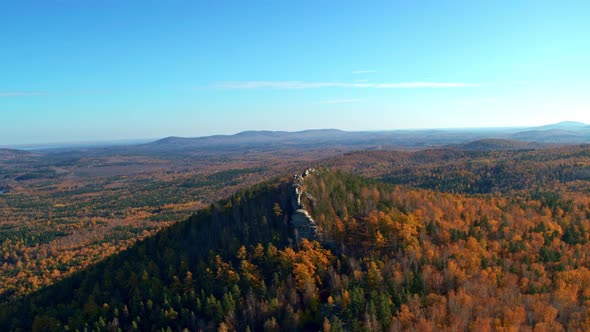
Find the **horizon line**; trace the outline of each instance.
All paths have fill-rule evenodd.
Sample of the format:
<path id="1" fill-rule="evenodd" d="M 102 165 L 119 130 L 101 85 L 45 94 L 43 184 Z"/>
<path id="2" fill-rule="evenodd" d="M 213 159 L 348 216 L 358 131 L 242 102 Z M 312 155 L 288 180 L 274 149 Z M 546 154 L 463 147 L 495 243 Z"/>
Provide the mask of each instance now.
<path id="1" fill-rule="evenodd" d="M 376 133 L 380 132 L 411 131 L 427 131 L 431 130 L 444 131 L 471 130 L 487 130 L 526 129 L 542 128 L 542 127 L 567 123 L 578 123 L 586 126 L 590 125 L 582 122 L 574 121 L 560 121 L 560 122 L 543 125 L 527 125 L 505 126 L 499 127 L 495 126 L 485 127 L 441 127 L 407 128 L 401 129 L 347 130 L 335 128 L 310 128 L 290 131 L 288 130 L 274 130 L 262 129 L 244 130 L 226 134 L 213 134 L 197 136 L 180 136 L 174 135 L 146 138 L 124 138 L 85 140 L 59 141 L 54 141 L 43 143 L 34 143 L 0 144 L 0 149 L 27 150 L 38 150 L 56 148 L 81 147 L 95 145 L 99 146 L 122 145 L 135 145 L 133 144 L 125 144 L 125 142 L 137 142 L 137 144 L 148 143 L 172 137 L 193 139 L 194 138 L 204 138 L 218 136 L 233 136 L 244 133 L 253 132 L 296 133 L 311 131 L 338 131 L 352 133 L 360 133 L 367 132 Z"/>

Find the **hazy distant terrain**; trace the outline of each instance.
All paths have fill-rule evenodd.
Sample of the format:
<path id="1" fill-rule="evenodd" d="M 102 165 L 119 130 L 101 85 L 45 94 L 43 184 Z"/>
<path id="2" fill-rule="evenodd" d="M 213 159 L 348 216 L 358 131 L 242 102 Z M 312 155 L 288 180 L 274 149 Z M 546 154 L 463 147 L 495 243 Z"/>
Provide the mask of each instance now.
<path id="1" fill-rule="evenodd" d="M 334 129 L 293 132 L 250 131 L 237 134 L 192 138 L 169 137 L 149 143 L 121 146 L 83 147 L 77 146 L 27 151 L 0 148 L 0 248 L 6 253 L 0 273 L 0 298 L 12 298 L 42 287 L 124 248 L 166 226 L 186 218 L 196 211 L 238 190 L 274 177 L 294 172 L 310 165 L 321 164 L 393 182 L 456 192 L 472 192 L 502 190 L 511 183 L 491 183 L 484 178 L 486 174 L 502 174 L 501 178 L 518 182 L 518 178 L 531 178 L 531 173 L 513 172 L 511 166 L 515 157 L 523 158 L 536 155 L 533 151 L 548 148 L 558 149 L 567 144 L 590 143 L 590 129 L 584 124 L 567 122 L 543 127 L 512 129 L 411 130 L 372 132 L 348 132 Z M 562 177 L 587 178 L 588 168 L 561 165 Z M 443 182 L 436 180 L 443 176 L 457 179 L 461 180 Z M 491 169 L 485 163 L 490 161 L 503 165 Z M 545 170 L 534 163 L 529 167 Z M 547 152 L 547 156 L 555 156 L 557 152 Z"/>
<path id="2" fill-rule="evenodd" d="M 411 149 L 464 144 L 475 141 L 488 140 L 522 141 L 513 143 L 515 148 L 540 148 L 555 144 L 575 144 L 590 143 L 590 126 L 580 122 L 563 122 L 555 124 L 537 127 L 517 128 L 432 129 L 379 131 L 356 131 L 352 132 L 333 129 L 306 130 L 297 132 L 275 131 L 246 131 L 231 135 L 219 135 L 189 138 L 183 137 L 169 137 L 147 143 L 123 145 L 120 141 L 116 144 L 105 143 L 86 146 L 61 144 L 59 147 L 39 149 L 34 151 L 43 154 L 54 154 L 94 156 L 125 155 L 158 155 L 172 156 L 177 154 L 184 155 L 220 155 L 227 154 L 271 151 L 278 150 L 283 151 L 295 149 L 315 150 L 328 149 L 353 150 L 370 149 Z M 0 150 L 0 158 L 7 153 Z M 14 154 L 16 150 L 3 149 Z M 530 142 L 538 144 L 528 144 L 523 142 Z"/>
<path id="3" fill-rule="evenodd" d="M 245 148 L 264 151 L 278 148 L 285 149 L 294 148 L 311 149 L 326 148 L 330 147 L 348 149 L 387 148 L 420 148 L 459 144 L 485 139 L 508 140 L 541 143 L 568 144 L 590 143 L 590 130 L 586 124 L 574 122 L 564 122 L 556 124 L 539 127 L 511 129 L 507 128 L 445 130 L 441 129 L 423 130 L 406 130 L 363 132 L 350 132 L 332 129 L 324 130 L 310 130 L 298 132 L 256 131 L 244 132 L 233 135 L 226 135 L 192 138 L 170 137 L 150 143 L 138 146 L 129 147 L 129 152 L 143 153 L 156 152 L 167 152 L 181 150 L 189 152 L 203 151 L 212 152 L 229 152 Z M 539 144 L 529 144 L 516 142 L 515 148 L 540 148 L 548 145 Z"/>

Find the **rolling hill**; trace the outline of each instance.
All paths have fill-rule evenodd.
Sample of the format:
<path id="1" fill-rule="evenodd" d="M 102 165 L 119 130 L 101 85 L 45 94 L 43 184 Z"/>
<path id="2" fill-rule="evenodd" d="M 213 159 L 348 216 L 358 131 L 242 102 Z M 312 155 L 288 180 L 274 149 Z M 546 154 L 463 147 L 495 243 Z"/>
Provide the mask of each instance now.
<path id="1" fill-rule="evenodd" d="M 35 153 L 68 156 L 87 157 L 91 156 L 100 157 L 116 155 L 135 156 L 165 156 L 169 157 L 234 155 L 245 153 L 274 152 L 310 150 L 337 150 L 341 152 L 369 149 L 420 149 L 449 146 L 459 146 L 478 141 L 482 148 L 487 150 L 513 148 L 508 145 L 513 144 L 515 148 L 533 148 L 544 147 L 548 144 L 575 144 L 590 143 L 590 131 L 586 124 L 575 122 L 563 122 L 539 127 L 519 128 L 432 129 L 379 131 L 345 131 L 334 129 L 324 129 L 297 131 L 246 131 L 231 135 L 217 135 L 191 138 L 172 136 L 148 143 L 97 147 L 62 147 L 58 149 L 44 149 Z M 539 146 L 504 142 L 500 145 L 500 140 L 541 143 Z M 478 149 L 475 143 L 464 147 L 471 149 Z"/>
<path id="2" fill-rule="evenodd" d="M 510 137 L 514 139 L 533 142 L 546 143 L 577 144 L 590 142 L 590 134 L 586 132 L 558 129 L 548 129 L 546 130 L 534 130 L 519 132 Z"/>
<path id="3" fill-rule="evenodd" d="M 273 131 L 247 131 L 232 135 L 220 135 L 204 137 L 190 138 L 171 137 L 136 147 L 140 151 L 167 151 L 181 150 L 188 151 L 195 150 L 229 152 L 246 148 L 264 151 L 287 149 L 338 148 L 347 151 L 355 149 L 383 149 L 402 148 L 411 149 L 435 147 L 454 145 L 460 148 L 476 150 L 480 148 L 485 150 L 506 149 L 526 149 L 547 147 L 551 144 L 571 144 L 590 143 L 590 131 L 585 128 L 586 124 L 575 122 L 563 122 L 539 127 L 515 129 L 504 128 L 488 129 L 451 129 L 378 131 L 368 132 L 350 132 L 333 129 L 317 130 L 309 130 L 297 132 Z"/>
<path id="4" fill-rule="evenodd" d="M 20 157 L 28 157 L 36 155 L 32 153 L 27 151 L 15 149 L 0 149 L 0 161 L 3 160 L 12 159 Z"/>
<path id="5" fill-rule="evenodd" d="M 300 149 L 327 149 L 331 148 L 356 149 L 406 147 L 414 147 L 433 146 L 458 143 L 479 138 L 484 134 L 470 131 L 452 130 L 426 130 L 412 131 L 404 130 L 396 131 L 350 132 L 332 129 L 324 130 L 309 130 L 297 132 L 271 131 L 251 131 L 243 132 L 233 135 L 221 135 L 192 138 L 186 138 L 170 137 L 140 146 L 134 147 L 143 151 L 184 149 L 185 151 L 196 150 L 214 150 L 226 152 L 245 148 L 261 150 Z"/>
<path id="6" fill-rule="evenodd" d="M 569 130 L 578 130 L 583 129 L 589 125 L 586 124 L 581 122 L 569 121 L 565 121 L 554 124 L 551 124 L 542 126 L 537 129 L 544 130 L 558 129 Z"/>
<path id="7" fill-rule="evenodd" d="M 477 150 L 452 148 L 441 148 L 412 151 L 356 151 L 328 158 L 318 163 L 320 165 L 382 180 L 389 183 L 406 185 L 445 192 L 469 194 L 478 194 L 526 192 L 538 188 L 555 188 L 574 187 L 578 190 L 587 185 L 590 178 L 590 151 L 588 145 L 570 146 L 560 146 L 542 149 L 512 149 L 514 143 L 508 142 L 509 149 L 498 149 L 497 140 L 492 141 L 494 149 L 484 150 L 480 141 L 475 143 Z M 499 143 L 505 144 L 506 140 Z"/>
<path id="8" fill-rule="evenodd" d="M 505 150 L 537 149 L 550 147 L 550 144 L 543 144 L 535 142 L 519 141 L 515 140 L 497 139 L 484 139 L 457 145 L 455 147 L 459 149 L 478 151 Z"/>
<path id="9" fill-rule="evenodd" d="M 0 329 L 7 330 L 23 329 L 37 331 L 88 329 L 101 330 L 183 330 L 338 330 L 521 329 L 587 329 L 586 281 L 590 280 L 589 257 L 577 253 L 588 252 L 590 227 L 578 217 L 590 214 L 587 198 L 580 196 L 567 199 L 549 192 L 539 192 L 532 198 L 470 197 L 390 185 L 325 169 L 250 188 L 199 212 L 185 222 L 175 224 L 140 242 L 131 248 L 56 284 L 13 303 L 0 305 Z M 302 210 L 309 214 L 307 232 L 293 222 L 293 215 Z"/>

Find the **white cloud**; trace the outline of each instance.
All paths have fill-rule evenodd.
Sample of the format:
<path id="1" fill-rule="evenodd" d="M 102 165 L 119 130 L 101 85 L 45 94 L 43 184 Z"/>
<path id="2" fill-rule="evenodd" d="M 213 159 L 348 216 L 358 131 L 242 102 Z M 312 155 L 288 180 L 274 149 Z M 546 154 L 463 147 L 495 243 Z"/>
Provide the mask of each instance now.
<path id="1" fill-rule="evenodd" d="M 335 82 L 316 82 L 294 81 L 234 81 L 232 82 L 219 82 L 214 86 L 227 89 L 307 89 L 330 88 L 353 88 L 376 89 L 397 89 L 420 88 L 455 88 L 474 87 L 479 85 L 477 84 L 458 82 L 410 82 L 388 83 L 357 83 Z"/>
<path id="2" fill-rule="evenodd" d="M 361 99 L 335 99 L 333 100 L 325 100 L 320 102 L 320 104 L 335 104 L 352 103 L 360 102 L 363 100 Z"/>
<path id="3" fill-rule="evenodd" d="M 351 72 L 353 73 L 351 74 L 365 74 L 378 72 L 375 70 L 355 70 Z"/>
<path id="4" fill-rule="evenodd" d="M 14 92 L 16 91 L 8 92 L 1 92 L 0 90 L 0 97 L 10 97 L 29 96 L 37 96 L 44 95 L 44 93 L 36 92 Z"/>

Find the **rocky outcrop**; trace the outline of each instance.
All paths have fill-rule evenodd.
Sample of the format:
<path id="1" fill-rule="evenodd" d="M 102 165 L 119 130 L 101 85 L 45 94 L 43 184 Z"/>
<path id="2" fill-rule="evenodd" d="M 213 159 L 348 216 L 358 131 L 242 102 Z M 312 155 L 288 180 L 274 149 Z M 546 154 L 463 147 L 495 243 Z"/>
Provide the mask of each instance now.
<path id="1" fill-rule="evenodd" d="M 296 241 L 298 244 L 302 238 L 313 240 L 318 238 L 318 231 L 316 223 L 305 207 L 302 198 L 305 194 L 307 198 L 311 198 L 311 196 L 304 192 L 305 179 L 309 176 L 313 175 L 316 171 L 314 168 L 308 168 L 301 174 L 296 174 L 293 179 L 292 188 L 291 204 L 294 212 L 291 215 L 290 223 L 294 230 Z"/>

